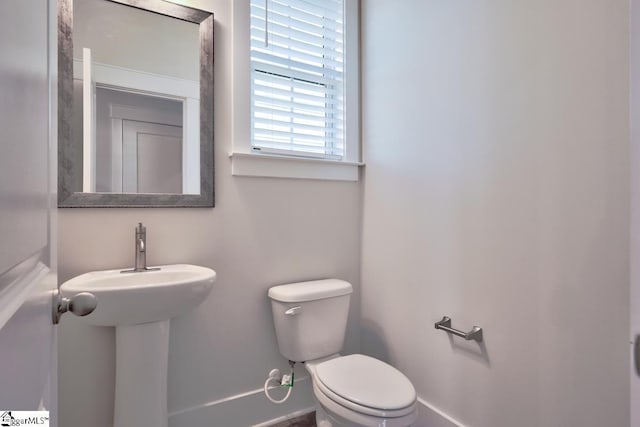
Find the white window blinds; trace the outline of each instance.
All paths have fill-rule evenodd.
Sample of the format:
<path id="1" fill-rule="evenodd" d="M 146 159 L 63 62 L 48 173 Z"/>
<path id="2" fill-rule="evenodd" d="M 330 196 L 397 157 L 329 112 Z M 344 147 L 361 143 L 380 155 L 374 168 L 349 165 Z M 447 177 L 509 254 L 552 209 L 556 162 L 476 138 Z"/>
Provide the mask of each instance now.
<path id="1" fill-rule="evenodd" d="M 251 0 L 251 84 L 252 150 L 268 153 L 339 159 L 344 156 L 344 11 L 343 0 Z"/>

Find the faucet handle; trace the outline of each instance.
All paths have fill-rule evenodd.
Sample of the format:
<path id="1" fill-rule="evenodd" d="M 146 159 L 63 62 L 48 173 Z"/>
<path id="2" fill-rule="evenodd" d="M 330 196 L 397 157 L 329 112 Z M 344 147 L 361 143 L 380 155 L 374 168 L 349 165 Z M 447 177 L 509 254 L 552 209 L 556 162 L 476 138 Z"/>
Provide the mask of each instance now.
<path id="1" fill-rule="evenodd" d="M 139 233 L 144 233 L 146 232 L 146 228 L 147 227 L 143 226 L 142 222 L 139 222 L 136 228 L 136 232 Z"/>

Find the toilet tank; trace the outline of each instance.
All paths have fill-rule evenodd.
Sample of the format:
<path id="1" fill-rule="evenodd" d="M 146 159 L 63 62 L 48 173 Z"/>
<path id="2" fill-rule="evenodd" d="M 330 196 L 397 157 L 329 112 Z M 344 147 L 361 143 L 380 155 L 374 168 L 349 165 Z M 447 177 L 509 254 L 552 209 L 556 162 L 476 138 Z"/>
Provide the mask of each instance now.
<path id="1" fill-rule="evenodd" d="M 344 341 L 349 308 L 350 296 L 353 290 L 350 283 L 342 280 L 334 279 L 328 279 L 281 285 L 270 288 L 268 292 L 271 303 L 275 329 L 280 352 L 286 359 L 298 362 L 312 360 L 338 353 L 341 349 Z"/>

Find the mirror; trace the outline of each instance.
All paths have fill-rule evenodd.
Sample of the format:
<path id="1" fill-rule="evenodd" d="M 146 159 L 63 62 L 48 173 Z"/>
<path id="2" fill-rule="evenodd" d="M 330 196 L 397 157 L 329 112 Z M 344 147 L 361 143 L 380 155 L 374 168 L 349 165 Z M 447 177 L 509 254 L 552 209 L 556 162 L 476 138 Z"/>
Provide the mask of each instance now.
<path id="1" fill-rule="evenodd" d="M 61 207 L 213 207 L 213 14 L 208 12 L 159 0 L 62 0 L 58 2 L 59 36 L 58 44 L 59 60 L 58 148 L 59 165 L 58 199 Z"/>

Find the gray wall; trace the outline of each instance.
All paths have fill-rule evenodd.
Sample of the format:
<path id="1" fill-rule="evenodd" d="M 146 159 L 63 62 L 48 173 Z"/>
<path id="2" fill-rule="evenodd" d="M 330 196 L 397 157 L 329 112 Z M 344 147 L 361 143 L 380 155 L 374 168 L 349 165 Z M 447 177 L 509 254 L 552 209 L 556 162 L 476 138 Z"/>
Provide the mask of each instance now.
<path id="1" fill-rule="evenodd" d="M 278 352 L 266 293 L 269 286 L 293 281 L 338 276 L 356 285 L 345 352 L 357 352 L 359 345 L 359 255 L 361 211 L 360 184 L 354 183 L 232 177 L 230 173 L 231 131 L 231 0 L 203 0 L 189 4 L 215 12 L 215 68 L 216 208 L 210 209 L 59 209 L 59 274 L 61 282 L 86 271 L 130 266 L 133 261 L 133 233 L 136 222 L 145 222 L 148 235 L 148 260 L 149 264 L 190 263 L 211 267 L 217 271 L 218 278 L 211 294 L 195 311 L 172 321 L 169 357 L 169 412 L 181 412 L 170 418 L 170 425 L 244 427 L 313 406 L 304 369 L 297 371 L 302 381 L 294 390 L 291 404 L 273 405 L 260 393 L 235 399 L 236 394 L 261 389 L 270 368 L 286 369 L 288 365 Z M 112 421 L 114 377 L 114 334 L 112 329 L 84 326 L 71 316 L 65 316 L 59 332 L 60 370 L 60 425 L 66 427 L 94 426 L 107 427 Z"/>
<path id="2" fill-rule="evenodd" d="M 388 359 L 411 377 L 423 402 L 433 406 L 465 425 L 477 427 L 574 427 L 629 426 L 629 307 L 629 243 L 628 0 L 459 1 L 365 0 L 363 9 L 363 131 L 366 156 L 362 276 L 363 350 Z M 465 330 L 476 324 L 485 328 L 485 347 L 459 341 L 432 327 L 444 314 L 452 317 L 454 326 Z"/>

